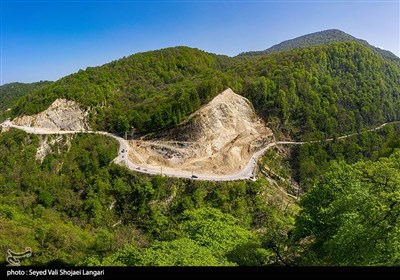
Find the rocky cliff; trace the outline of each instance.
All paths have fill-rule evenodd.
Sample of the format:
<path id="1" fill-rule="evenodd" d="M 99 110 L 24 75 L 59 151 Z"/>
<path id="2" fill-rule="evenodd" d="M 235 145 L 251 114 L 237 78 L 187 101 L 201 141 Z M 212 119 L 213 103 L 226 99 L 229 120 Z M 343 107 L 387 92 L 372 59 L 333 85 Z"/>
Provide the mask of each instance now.
<path id="1" fill-rule="evenodd" d="M 24 126 L 38 127 L 50 129 L 55 130 L 71 130 L 75 131 L 82 130 L 89 130 L 88 121 L 88 112 L 81 109 L 78 103 L 71 101 L 63 99 L 58 99 L 53 102 L 49 108 L 42 112 L 35 115 L 29 116 L 23 116 L 15 118 L 13 121 L 14 124 Z"/>

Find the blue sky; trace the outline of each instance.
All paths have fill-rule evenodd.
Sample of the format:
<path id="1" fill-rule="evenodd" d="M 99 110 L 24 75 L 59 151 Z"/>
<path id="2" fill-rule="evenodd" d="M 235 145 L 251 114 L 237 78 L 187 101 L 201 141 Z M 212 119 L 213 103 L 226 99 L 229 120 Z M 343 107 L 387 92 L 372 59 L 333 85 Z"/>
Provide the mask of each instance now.
<path id="1" fill-rule="evenodd" d="M 356 37 L 367 40 L 371 44 L 391 51 L 400 57 L 399 26 L 400 1 L 339 1 L 324 0 L 318 1 L 204 1 L 77 1 L 34 1 L 0 0 L 1 16 L 1 63 L 0 84 L 12 82 L 32 82 L 42 80 L 55 80 L 90 66 L 97 66 L 134 53 L 181 45 L 195 47 L 209 52 L 233 56 L 245 51 L 256 50 L 263 50 L 282 41 L 313 32 L 334 28 L 340 29 Z"/>

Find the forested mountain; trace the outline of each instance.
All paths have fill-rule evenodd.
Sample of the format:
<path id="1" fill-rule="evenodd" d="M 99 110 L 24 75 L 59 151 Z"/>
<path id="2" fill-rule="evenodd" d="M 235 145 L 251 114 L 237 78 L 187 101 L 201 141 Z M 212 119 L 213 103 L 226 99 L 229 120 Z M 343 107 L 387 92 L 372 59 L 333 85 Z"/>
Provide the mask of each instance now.
<path id="1" fill-rule="evenodd" d="M 18 99 L 25 95 L 50 83 L 52 83 L 47 81 L 41 81 L 34 83 L 11 83 L 0 86 L 0 120 L 4 119 L 5 114 L 5 110 L 9 109 Z"/>
<path id="2" fill-rule="evenodd" d="M 91 108 L 90 120 L 92 128 L 123 133 L 133 128 L 138 132 L 144 133 L 158 130 L 181 123 L 186 117 L 208 101 L 219 92 L 228 87 L 250 99 L 261 116 L 274 128 L 281 127 L 287 135 L 294 138 L 323 137 L 360 130 L 365 127 L 400 118 L 399 96 L 400 92 L 400 67 L 395 63 L 383 58 L 375 51 L 357 42 L 341 42 L 332 44 L 282 52 L 276 52 L 263 56 L 245 56 L 230 58 L 207 53 L 186 47 L 179 47 L 138 54 L 103 65 L 73 74 L 23 97 L 12 108 L 12 116 L 36 113 L 45 109 L 57 98 L 63 98 L 75 100 L 85 108 Z"/>
<path id="3" fill-rule="evenodd" d="M 293 214 L 297 211 L 297 205 L 265 181 L 213 182 L 196 181 L 155 176 L 150 177 L 139 173 L 134 173 L 123 167 L 110 163 L 117 153 L 117 143 L 109 137 L 86 134 L 71 136 L 50 136 L 30 135 L 18 130 L 13 129 L 0 135 L 0 221 L 2 232 L 0 239 L 0 250 L 5 251 L 10 248 L 16 251 L 29 245 L 35 254 L 31 258 L 23 260 L 23 264 L 114 265 L 260 265 L 276 262 L 276 256 L 271 249 L 261 244 L 276 237 L 283 240 L 286 232 L 294 226 Z M 37 148 L 43 141 L 47 141 L 53 151 L 39 161 L 35 159 Z M 5 255 L 0 255 L 0 263 L 6 264 Z M 284 213 L 279 210 L 283 202 L 287 206 Z M 280 241 L 276 245 L 282 246 Z"/>
<path id="4" fill-rule="evenodd" d="M 193 112 L 219 92 L 228 84 L 229 77 L 220 71 L 221 65 L 220 60 L 224 60 L 224 57 L 209 54 L 199 50 L 186 47 L 178 47 L 137 54 L 97 67 L 90 67 L 77 73 L 63 78 L 52 84 L 24 97 L 13 107 L 12 112 L 15 115 L 36 113 L 46 108 L 57 98 L 63 98 L 75 100 L 85 108 L 92 108 L 90 121 L 93 128 L 122 133 L 130 129 L 132 125 L 139 131 L 147 132 L 163 128 L 180 123 L 185 116 Z"/>
<path id="5" fill-rule="evenodd" d="M 381 49 L 377 47 L 371 45 L 366 41 L 352 36 L 340 30 L 334 29 L 328 29 L 330 30 L 321 31 L 305 35 L 292 39 L 284 41 L 269 48 L 263 51 L 258 51 L 246 52 L 239 55 L 261 55 L 267 53 L 280 51 L 284 51 L 309 47 L 313 46 L 317 46 L 330 44 L 336 42 L 345 42 L 349 41 L 358 42 L 368 47 L 377 51 L 381 55 L 385 58 L 395 61 L 400 62 L 400 58 L 395 55 L 389 51 Z"/>
<path id="6" fill-rule="evenodd" d="M 242 86 L 240 92 L 251 100 L 258 112 L 269 122 L 271 127 L 280 127 L 279 131 L 284 131 L 296 138 L 312 139 L 361 130 L 366 127 L 392 120 L 399 120 L 400 116 L 400 68 L 397 64 L 383 58 L 375 51 L 359 43 L 353 42 L 344 42 L 289 51 L 273 53 L 259 57 L 236 57 L 236 63 L 229 66 L 228 73 L 241 76 Z"/>
<path id="7" fill-rule="evenodd" d="M 185 265 L 202 266 L 327 265 L 398 265 L 398 189 L 400 129 L 364 135 L 360 139 L 339 141 L 326 148 L 320 145 L 306 147 L 309 158 L 328 158 L 327 152 L 335 153 L 329 157 L 342 159 L 339 163 L 323 162 L 329 171 L 323 175 L 308 173 L 317 182 L 301 199 L 302 210 L 298 216 L 298 201 L 281 191 L 287 179 L 276 182 L 260 178 L 256 181 L 212 182 L 143 175 L 111 163 L 117 152 L 117 143 L 105 136 L 86 134 L 71 136 L 51 136 L 29 135 L 14 128 L 0 135 L 0 222 L 2 230 L 0 249 L 17 251 L 29 245 L 34 253 L 31 258 L 22 260 L 22 264 L 44 265 L 179 266 Z M 364 159 L 353 165 L 345 164 L 340 154 L 345 155 L 345 147 L 356 147 L 357 152 L 368 151 L 368 144 L 381 153 L 372 161 Z M 267 154 L 262 162 L 286 179 L 288 174 L 282 168 L 285 164 L 279 157 L 285 156 L 276 151 Z M 51 144 L 52 151 L 39 162 L 35 157 L 38 147 L 44 140 Z M 0 263 L 6 264 L 5 256 L 0 254 Z"/>
<path id="8" fill-rule="evenodd" d="M 352 40 L 334 30 L 325 34 L 326 38 L 298 48 L 232 57 L 217 55 L 186 47 L 176 47 L 132 55 L 98 67 L 91 67 L 33 90 L 20 90 L 22 97 L 12 105 L 11 116 L 36 113 L 44 110 L 57 98 L 73 99 L 90 112 L 89 119 L 92 128 L 121 134 L 133 129 L 139 135 L 167 128 L 183 122 L 189 115 L 227 87 L 248 98 L 259 115 L 273 131 L 277 139 L 298 140 L 315 140 L 333 137 L 332 141 L 313 142 L 299 146 L 270 148 L 257 166 L 257 180 L 216 182 L 143 175 L 111 162 L 117 154 L 117 143 L 111 138 L 94 134 L 54 135 L 49 136 L 28 134 L 15 129 L 5 130 L 0 134 L 0 223 L 3 233 L 0 237 L 0 248 L 3 252 L 10 248 L 17 251 L 30 245 L 34 253 L 30 259 L 24 259 L 23 264 L 47 265 L 178 266 L 183 265 L 204 266 L 333 265 L 399 265 L 400 145 L 400 124 L 393 123 L 377 131 L 360 133 L 387 121 L 400 121 L 400 65 L 363 42 Z M 332 42 L 328 34 L 344 36 L 342 41 Z M 351 132 L 361 132 L 349 138 L 337 137 Z M 7 109 L 12 100 L 7 97 L 1 105 Z M 0 263 L 6 264 L 4 257 L 0 255 Z"/>

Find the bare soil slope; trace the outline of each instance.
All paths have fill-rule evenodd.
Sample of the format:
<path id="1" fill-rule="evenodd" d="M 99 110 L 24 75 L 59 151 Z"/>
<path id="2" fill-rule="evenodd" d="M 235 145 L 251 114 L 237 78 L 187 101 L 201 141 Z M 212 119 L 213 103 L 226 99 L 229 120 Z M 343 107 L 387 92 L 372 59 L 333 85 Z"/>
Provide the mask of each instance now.
<path id="1" fill-rule="evenodd" d="M 129 141 L 132 148 L 129 157 L 131 161 L 145 168 L 164 168 L 191 172 L 195 174 L 224 175 L 234 174 L 244 168 L 253 154 L 264 147 L 274 139 L 271 131 L 255 113 L 251 104 L 246 98 L 236 94 L 229 88 L 217 96 L 209 103 L 190 116 L 186 122 L 175 128 L 156 135 L 153 139 L 148 141 L 138 140 Z"/>
<path id="2" fill-rule="evenodd" d="M 62 99 L 57 99 L 51 104 L 49 108 L 42 112 L 35 115 L 29 116 L 23 116 L 15 118 L 13 121 L 14 125 L 37 127 L 45 128 L 53 130 L 70 130 L 74 131 L 83 130 L 89 130 L 88 121 L 88 112 L 83 111 L 80 107 L 79 104 L 73 101 Z"/>

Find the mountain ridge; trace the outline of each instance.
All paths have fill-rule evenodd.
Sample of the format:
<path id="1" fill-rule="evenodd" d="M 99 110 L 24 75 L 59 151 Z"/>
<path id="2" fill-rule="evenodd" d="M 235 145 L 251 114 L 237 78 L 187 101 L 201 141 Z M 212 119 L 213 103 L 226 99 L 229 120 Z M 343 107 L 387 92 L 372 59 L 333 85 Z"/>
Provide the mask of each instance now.
<path id="1" fill-rule="evenodd" d="M 89 111 L 89 126 L 96 130 L 101 130 L 135 137 L 157 132 L 174 127 L 183 122 L 194 112 L 213 98 L 225 88 L 229 88 L 250 100 L 258 113 L 270 126 L 274 131 L 286 130 L 286 137 L 299 140 L 309 137 L 315 139 L 318 133 L 330 138 L 336 133 L 342 134 L 400 118 L 399 106 L 400 84 L 400 65 L 384 57 L 366 45 L 356 41 L 345 41 L 293 50 L 273 52 L 260 56 L 244 56 L 230 57 L 218 55 L 187 47 L 168 48 L 134 55 L 114 61 L 98 67 L 91 67 L 61 79 L 19 99 L 14 105 L 9 113 L 12 118 L 21 115 L 31 115 L 42 111 L 58 98 L 76 101 L 84 111 Z"/>
<path id="2" fill-rule="evenodd" d="M 49 81 L 38 81 L 40 82 L 26 83 L 22 83 L 16 82 L 12 83 L 8 83 L 0 86 L 0 122 L 6 118 L 6 112 L 8 112 L 13 104 L 21 97 L 30 93 L 34 91 L 51 83 L 53 83 Z"/>
<path id="3" fill-rule="evenodd" d="M 400 129 L 398 124 L 387 126 L 381 123 L 400 119 L 400 66 L 358 41 L 346 41 L 254 56 L 224 57 L 185 47 L 172 48 L 138 54 L 97 67 L 90 67 L 23 96 L 8 112 L 13 117 L 41 112 L 39 122 L 26 117 L 28 124 L 53 125 L 57 128 L 76 129 L 63 122 L 86 120 L 82 113 L 87 113 L 93 133 L 74 133 L 68 136 L 60 131 L 39 131 L 25 126 L 23 131 L 3 126 L 0 136 L 0 217 L 2 228 L 0 250 L 18 252 L 29 245 L 33 255 L 23 260 L 22 265 L 113 266 L 178 266 L 182 265 L 277 266 L 381 265 L 390 266 L 399 264 L 398 227 L 400 188 L 399 167 Z M 137 145 L 149 136 L 148 149 L 160 154 L 156 172 L 145 165 L 134 166 L 128 157 L 138 156 L 138 161 L 150 163 Z M 232 174 L 226 167 L 241 168 L 240 159 L 247 158 L 255 151 L 242 171 L 223 177 L 231 181 L 219 182 L 220 174 Z M 186 174 L 168 173 L 181 178 L 168 178 L 166 161 L 173 161 Z M 178 161 L 185 151 L 194 153 L 197 148 L 200 153 L 189 158 L 193 164 L 189 167 Z M 199 160 L 209 160 L 202 166 L 215 174 L 210 180 L 200 175 Z M 7 265 L 5 253 L 0 259 L 0 264 Z M 218 155 L 220 162 L 211 162 L 209 158 Z M 233 89 L 221 95 L 215 95 L 227 88 Z M 96 129 L 119 133 L 120 137 Z M 149 173 L 140 175 L 135 169 Z"/>
<path id="4" fill-rule="evenodd" d="M 274 52 L 291 50 L 320 45 L 325 45 L 336 42 L 355 41 L 360 43 L 376 51 L 385 58 L 399 62 L 400 62 L 400 58 L 391 52 L 374 46 L 370 44 L 365 40 L 357 38 L 338 29 L 329 29 L 320 31 L 307 34 L 297 37 L 291 39 L 285 40 L 280 43 L 276 44 L 265 50 L 261 51 L 254 51 L 246 52 L 239 54 L 239 56 L 250 55 L 261 55 L 265 53 L 269 53 Z"/>

